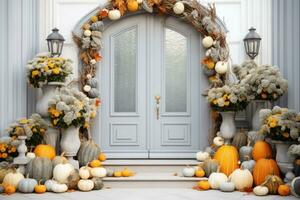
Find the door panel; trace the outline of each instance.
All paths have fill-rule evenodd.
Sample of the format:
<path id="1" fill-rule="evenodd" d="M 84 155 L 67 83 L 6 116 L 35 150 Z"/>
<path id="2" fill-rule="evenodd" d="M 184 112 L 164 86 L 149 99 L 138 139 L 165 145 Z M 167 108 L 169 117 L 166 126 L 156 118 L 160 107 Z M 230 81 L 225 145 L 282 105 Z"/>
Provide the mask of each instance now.
<path id="1" fill-rule="evenodd" d="M 199 62 L 200 56 L 200 42 L 199 34 L 190 26 L 171 17 L 162 17 L 158 20 L 155 16 L 155 23 L 158 28 L 154 32 L 155 42 L 153 43 L 155 51 L 151 53 L 157 61 L 151 66 L 155 68 L 151 78 L 151 85 L 153 85 L 152 94 L 152 107 L 154 111 L 150 117 L 151 123 L 151 137 L 150 158 L 170 158 L 175 157 L 190 158 L 194 158 L 194 153 L 198 151 L 200 147 L 199 136 L 199 121 L 200 84 L 199 80 L 200 72 Z M 160 101 L 158 106 L 155 96 L 160 96 Z M 197 94 L 191 98 L 191 91 Z M 157 107 L 159 107 L 159 119 L 157 116 Z"/>
<path id="2" fill-rule="evenodd" d="M 131 17 L 126 20 L 119 21 L 108 27 L 105 31 L 103 37 L 104 43 L 103 58 L 104 56 L 101 72 L 101 91 L 102 95 L 101 120 L 101 148 L 112 158 L 134 158 L 132 157 L 144 158 L 148 158 L 148 150 L 146 140 L 146 81 L 146 46 L 145 42 L 146 38 L 146 16 L 138 16 L 136 17 Z"/>

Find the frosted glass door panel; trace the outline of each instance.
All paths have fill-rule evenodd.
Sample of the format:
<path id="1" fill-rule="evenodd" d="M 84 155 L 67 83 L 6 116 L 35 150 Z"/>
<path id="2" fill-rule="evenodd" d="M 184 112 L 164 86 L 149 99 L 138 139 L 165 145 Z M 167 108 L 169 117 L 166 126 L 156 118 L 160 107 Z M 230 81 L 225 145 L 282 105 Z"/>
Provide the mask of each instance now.
<path id="1" fill-rule="evenodd" d="M 179 33 L 173 30 L 167 28 L 165 29 L 164 52 L 164 59 L 165 79 L 164 84 L 165 82 L 165 104 L 166 112 L 187 112 L 187 51 L 187 41 L 186 37 Z"/>
<path id="2" fill-rule="evenodd" d="M 136 112 L 136 87 L 137 57 L 136 59 L 137 51 L 137 29 L 133 28 L 116 36 L 114 39 L 114 112 Z"/>

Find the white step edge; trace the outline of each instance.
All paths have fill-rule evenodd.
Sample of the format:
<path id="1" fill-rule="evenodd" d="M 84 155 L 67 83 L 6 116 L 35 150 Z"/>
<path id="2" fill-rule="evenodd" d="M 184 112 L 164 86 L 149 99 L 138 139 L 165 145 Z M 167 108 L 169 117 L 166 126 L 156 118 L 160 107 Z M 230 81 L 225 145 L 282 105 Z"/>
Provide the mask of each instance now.
<path id="1" fill-rule="evenodd" d="M 181 176 L 178 172 L 178 175 L 174 175 L 177 173 L 137 173 L 133 176 L 129 177 L 104 177 L 103 179 L 104 183 L 106 181 L 194 181 L 192 182 L 203 180 L 207 180 L 207 178 L 205 177 L 185 177 Z"/>
<path id="2" fill-rule="evenodd" d="M 138 159 L 140 160 L 107 160 L 102 163 L 103 166 L 173 166 L 171 165 L 180 166 L 184 166 L 188 165 L 195 166 L 200 164 L 202 163 L 195 160 L 142 160 Z"/>

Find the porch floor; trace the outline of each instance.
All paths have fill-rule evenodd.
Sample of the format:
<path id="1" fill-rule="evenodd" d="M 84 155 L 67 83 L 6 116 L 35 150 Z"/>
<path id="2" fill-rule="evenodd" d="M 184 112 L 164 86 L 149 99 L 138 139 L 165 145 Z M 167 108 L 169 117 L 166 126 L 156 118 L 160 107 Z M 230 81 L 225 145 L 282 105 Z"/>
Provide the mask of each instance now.
<path id="1" fill-rule="evenodd" d="M 286 197 L 274 196 L 271 195 L 263 197 L 257 197 L 252 194 L 242 193 L 240 192 L 226 193 L 215 190 L 203 191 L 198 191 L 190 189 L 174 189 L 170 188 L 166 189 L 159 189 L 153 188 L 149 189 L 143 188 L 137 189 L 106 189 L 98 191 L 84 192 L 71 192 L 59 194 L 52 193 L 40 194 L 24 194 L 18 193 L 8 196 L 0 195 L 0 200 L 37 200 L 53 200 L 51 199 L 60 200 L 66 199 L 79 200 L 93 200 L 97 199 L 110 200 L 155 200 L 153 199 L 162 200 L 197 200 L 201 199 L 210 200 L 253 200 L 257 199 L 262 200 L 296 200 L 297 198 L 293 196 Z"/>

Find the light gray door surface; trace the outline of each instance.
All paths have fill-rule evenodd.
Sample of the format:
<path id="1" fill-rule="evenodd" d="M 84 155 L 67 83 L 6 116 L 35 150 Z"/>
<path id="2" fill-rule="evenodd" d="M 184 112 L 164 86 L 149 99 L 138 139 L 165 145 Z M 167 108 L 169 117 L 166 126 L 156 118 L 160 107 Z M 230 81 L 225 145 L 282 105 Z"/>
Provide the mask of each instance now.
<path id="1" fill-rule="evenodd" d="M 200 92 L 200 36 L 193 27 L 174 18 L 143 15 L 129 17 L 114 23 L 106 29 L 103 36 L 104 48 L 102 52 L 104 58 L 101 67 L 101 87 L 102 105 L 99 119 L 101 130 L 100 144 L 103 150 L 112 158 L 192 158 L 200 147 Z"/>

